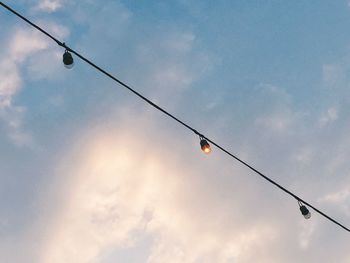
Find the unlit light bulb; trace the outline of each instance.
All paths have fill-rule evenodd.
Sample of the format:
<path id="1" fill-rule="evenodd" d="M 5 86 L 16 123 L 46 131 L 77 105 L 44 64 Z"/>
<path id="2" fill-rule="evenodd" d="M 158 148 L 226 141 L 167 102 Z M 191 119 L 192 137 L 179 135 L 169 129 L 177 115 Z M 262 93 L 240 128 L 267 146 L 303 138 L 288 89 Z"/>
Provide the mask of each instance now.
<path id="1" fill-rule="evenodd" d="M 66 50 L 64 54 L 63 55 L 63 62 L 65 67 L 69 69 L 71 69 L 74 65 L 74 61 L 72 56 L 71 53 Z"/>
<path id="2" fill-rule="evenodd" d="M 309 210 L 308 210 L 306 206 L 302 205 L 301 207 L 300 205 L 300 210 L 305 219 L 309 219 L 311 218 L 311 214 Z"/>

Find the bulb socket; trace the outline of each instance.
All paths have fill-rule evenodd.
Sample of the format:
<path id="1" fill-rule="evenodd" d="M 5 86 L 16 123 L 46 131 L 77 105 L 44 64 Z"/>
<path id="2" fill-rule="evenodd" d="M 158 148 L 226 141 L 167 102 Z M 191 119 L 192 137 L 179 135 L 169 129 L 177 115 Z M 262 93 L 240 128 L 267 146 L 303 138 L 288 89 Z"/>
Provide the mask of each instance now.
<path id="1" fill-rule="evenodd" d="M 300 210 L 305 219 L 309 219 L 311 217 L 311 213 L 310 212 L 307 208 L 306 206 L 302 205 L 300 206 Z"/>
<path id="2" fill-rule="evenodd" d="M 65 67 L 68 68 L 72 68 L 74 64 L 74 61 L 72 56 L 71 53 L 66 50 L 63 55 L 63 62 Z"/>

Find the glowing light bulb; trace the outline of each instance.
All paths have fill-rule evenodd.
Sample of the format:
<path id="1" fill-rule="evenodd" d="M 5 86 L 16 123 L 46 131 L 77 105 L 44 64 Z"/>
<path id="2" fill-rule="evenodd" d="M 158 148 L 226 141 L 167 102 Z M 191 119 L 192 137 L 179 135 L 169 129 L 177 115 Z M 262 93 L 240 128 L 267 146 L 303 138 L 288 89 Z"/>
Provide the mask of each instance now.
<path id="1" fill-rule="evenodd" d="M 72 56 L 70 52 L 67 51 L 69 50 L 66 50 L 63 55 L 63 62 L 65 67 L 69 69 L 71 69 L 74 65 L 74 61 Z"/>
<path id="2" fill-rule="evenodd" d="M 201 139 L 200 144 L 201 148 L 204 153 L 209 154 L 211 152 L 211 148 L 209 144 L 205 139 Z"/>

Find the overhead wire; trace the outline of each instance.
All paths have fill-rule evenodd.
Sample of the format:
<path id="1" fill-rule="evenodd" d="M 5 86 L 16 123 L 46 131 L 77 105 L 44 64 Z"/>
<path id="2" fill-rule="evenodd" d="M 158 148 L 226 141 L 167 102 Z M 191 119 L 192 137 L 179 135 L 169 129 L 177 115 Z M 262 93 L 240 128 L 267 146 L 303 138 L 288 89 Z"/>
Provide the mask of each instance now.
<path id="1" fill-rule="evenodd" d="M 313 209 L 316 212 L 333 223 L 337 225 L 348 232 L 350 232 L 350 229 L 344 225 L 303 199 L 269 177 L 264 174 L 254 167 L 241 159 L 211 139 L 199 132 L 191 126 L 175 116 L 146 97 L 139 92 L 132 88 L 124 82 L 120 80 L 116 77 L 91 61 L 84 56 L 53 36 L 49 33 L 7 5 L 0 1 L 0 5 L 15 15 L 23 20 L 58 44 L 60 46 L 64 48 L 68 51 L 74 54 L 82 60 L 94 68 L 119 84 L 150 105 L 170 118 L 200 137 L 201 138 L 205 139 L 224 153 L 231 157 L 255 173 L 287 194 L 296 199 L 298 203 L 302 203 Z"/>

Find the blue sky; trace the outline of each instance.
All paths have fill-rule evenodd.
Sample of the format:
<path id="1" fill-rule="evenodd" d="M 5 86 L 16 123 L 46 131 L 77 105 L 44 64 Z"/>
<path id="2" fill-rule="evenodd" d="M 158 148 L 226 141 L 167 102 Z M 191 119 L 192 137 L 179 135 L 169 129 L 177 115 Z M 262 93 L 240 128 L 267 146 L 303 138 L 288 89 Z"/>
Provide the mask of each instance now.
<path id="1" fill-rule="evenodd" d="M 62 49 L 2 8 L 0 14 L 0 181 L 0 257 L 3 262 L 49 263 L 72 262 L 76 263 L 145 262 L 153 263 L 266 262 L 349 262 L 348 233 L 313 212 L 311 220 L 305 220 L 300 214 L 297 202 L 214 148 L 209 156 L 200 153 L 198 138 L 76 58 L 74 69 L 68 70 L 62 66 Z M 350 226 L 349 131 L 349 44 L 350 7 L 348 1 L 196 1 L 112 1 L 21 0 L 5 2 L 75 49 L 177 116 L 283 185 L 346 225 Z"/>

